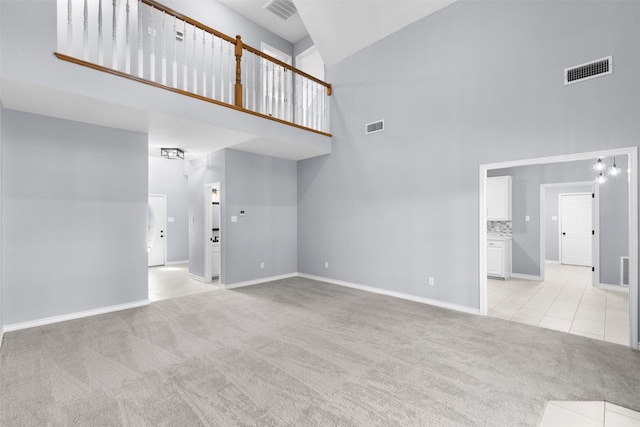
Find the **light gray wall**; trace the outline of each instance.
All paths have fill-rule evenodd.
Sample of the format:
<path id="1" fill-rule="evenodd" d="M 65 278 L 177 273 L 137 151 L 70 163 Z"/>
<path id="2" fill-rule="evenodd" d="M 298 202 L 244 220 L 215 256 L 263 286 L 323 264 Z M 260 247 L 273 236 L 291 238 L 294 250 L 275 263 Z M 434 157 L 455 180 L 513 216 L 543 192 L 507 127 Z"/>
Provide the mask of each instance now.
<path id="1" fill-rule="evenodd" d="M 179 159 L 169 159 L 149 157 L 149 194 L 166 194 L 167 211 L 166 216 L 174 218 L 174 222 L 167 222 L 166 236 L 167 242 L 167 262 L 189 261 L 189 233 L 188 210 L 188 179 L 185 174 L 184 161 Z"/>
<path id="2" fill-rule="evenodd" d="M 325 156 L 298 162 L 298 271 L 410 294 L 468 307 L 478 308 L 478 247 L 479 165 L 483 164 L 636 145 L 640 138 L 637 119 L 640 108 L 640 55 L 636 42 L 640 37 L 640 3 L 621 1 L 595 2 L 544 2 L 540 1 L 496 2 L 459 1 L 359 52 L 326 70 L 334 90 L 331 98 L 333 153 Z M 613 54 L 617 67 L 612 75 L 564 87 L 564 68 Z M 384 118 L 386 131 L 365 136 L 364 124 Z M 435 278 L 435 286 L 426 285 L 430 276 Z"/>
<path id="3" fill-rule="evenodd" d="M 582 161 L 528 166 L 488 171 L 488 176 L 513 175 L 512 192 L 512 215 L 513 219 L 512 266 L 513 272 L 537 276 L 540 275 L 540 185 L 552 183 L 594 181 L 593 161 Z M 611 284 L 618 284 L 620 279 L 619 262 L 621 256 L 628 256 L 628 187 L 625 173 L 615 178 L 611 177 L 608 182 L 600 186 L 600 282 Z M 628 169 L 626 156 L 616 158 L 616 163 L 624 171 Z M 557 232 L 555 240 L 557 255 Z M 530 221 L 524 221 L 528 214 Z M 557 199 L 554 203 L 557 210 Z"/>
<path id="4" fill-rule="evenodd" d="M 2 284 L 4 325 L 6 325 L 148 299 L 147 256 L 145 242 L 148 177 L 147 160 L 148 152 L 146 135 L 8 110 L 4 110 L 2 118 L 3 143 L 2 170 L 3 195 L 2 216 L 2 251 L 3 257 Z"/>
<path id="5" fill-rule="evenodd" d="M 226 243 L 224 235 L 226 225 L 225 220 L 226 193 L 225 186 L 225 160 L 226 150 L 220 150 L 191 161 L 188 179 L 188 192 L 189 206 L 188 210 L 189 226 L 189 273 L 204 279 L 205 229 L 205 200 L 204 196 L 205 185 L 217 182 L 221 183 L 221 232 L 221 250 L 223 254 Z M 224 284 L 224 272 L 223 268 L 221 279 Z"/>
<path id="6" fill-rule="evenodd" d="M 295 161 L 226 149 L 225 209 L 223 237 L 226 241 L 223 251 L 223 283 L 230 284 L 297 272 L 297 166 Z M 246 215 L 238 218 L 238 222 L 234 223 L 230 222 L 230 216 L 237 215 L 241 209 L 246 211 Z M 264 269 L 260 268 L 260 262 L 264 262 Z"/>
<path id="7" fill-rule="evenodd" d="M 294 66 L 298 66 L 295 63 L 295 58 L 300 54 L 307 50 L 313 46 L 314 46 L 314 42 L 313 41 L 309 35 L 308 35 L 297 42 L 293 45 L 293 54 Z"/>
<path id="8" fill-rule="evenodd" d="M 265 42 L 283 52 L 292 55 L 293 53 L 293 44 L 260 26 L 217 1 L 169 0 L 165 0 L 161 3 L 182 14 L 190 17 L 206 25 L 233 37 L 241 34 L 243 42 L 261 51 L 261 42 Z"/>
<path id="9" fill-rule="evenodd" d="M 2 246 L 1 242 L 3 241 L 2 234 L 2 218 L 3 193 L 2 164 L 3 128 L 2 124 L 3 120 L 3 114 L 4 110 L 2 105 L 1 94 L 1 88 L 0 91 L 0 346 L 2 345 L 3 333 L 3 327 L 4 323 L 3 319 L 2 298 L 2 281 L 3 261 Z M 1 4 L 0 6 L 0 14 L 1 12 Z M 1 63 L 0 66 L 1 69 Z"/>
<path id="10" fill-rule="evenodd" d="M 204 187 L 206 183 L 221 182 L 221 221 L 222 283 L 230 284 L 297 272 L 297 214 L 296 199 L 297 177 L 295 161 L 226 149 L 192 161 L 189 183 L 190 241 L 190 273 L 204 277 L 204 228 L 205 224 L 204 209 Z M 245 216 L 239 217 L 240 209 L 247 211 Z M 239 216 L 236 223 L 231 222 L 231 216 Z M 265 268 L 259 268 L 263 261 Z"/>
<path id="11" fill-rule="evenodd" d="M 554 261 L 559 262 L 559 199 L 559 194 L 564 193 L 579 193 L 592 191 L 592 185 L 576 186 L 569 186 L 547 187 L 545 191 L 545 215 L 544 219 L 545 223 L 545 259 L 549 261 Z M 557 220 L 552 220 L 554 216 Z"/>

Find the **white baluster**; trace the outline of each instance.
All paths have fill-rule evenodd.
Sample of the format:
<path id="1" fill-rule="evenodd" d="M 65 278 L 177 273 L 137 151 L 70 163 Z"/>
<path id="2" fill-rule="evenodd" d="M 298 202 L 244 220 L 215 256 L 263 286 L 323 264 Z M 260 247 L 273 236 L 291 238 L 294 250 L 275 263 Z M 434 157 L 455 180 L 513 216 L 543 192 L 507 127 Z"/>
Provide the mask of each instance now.
<path id="1" fill-rule="evenodd" d="M 103 46 L 104 45 L 103 38 L 103 11 L 102 0 L 99 0 L 98 9 L 98 64 L 102 66 L 104 62 L 104 57 Z"/>
<path id="2" fill-rule="evenodd" d="M 219 67 L 220 91 L 220 95 L 219 99 L 220 101 L 224 101 L 224 86 L 223 65 L 224 60 L 223 62 L 224 57 L 223 50 L 224 39 L 220 38 L 220 46 Z"/>
<path id="3" fill-rule="evenodd" d="M 234 96 L 233 85 L 235 73 L 232 73 L 231 69 L 232 59 L 235 59 L 234 51 L 232 51 L 232 43 L 227 43 L 228 48 L 227 57 L 227 69 L 228 91 L 228 104 L 234 104 Z M 232 62 L 235 64 L 235 61 Z"/>
<path id="4" fill-rule="evenodd" d="M 202 95 L 206 97 L 207 95 L 207 82 L 206 61 L 206 36 L 207 32 L 203 30 L 202 31 Z"/>
<path id="5" fill-rule="evenodd" d="M 117 37 L 117 0 L 112 0 L 112 69 L 117 70 L 118 68 L 118 60 Z"/>
<path id="6" fill-rule="evenodd" d="M 173 77 L 172 82 L 172 88 L 178 88 L 178 77 L 177 54 L 177 45 L 178 41 L 177 36 L 177 29 L 176 18 L 174 15 L 173 24 L 173 33 L 172 37 L 173 41 L 173 54 L 172 73 Z"/>
<path id="7" fill-rule="evenodd" d="M 253 54 L 252 55 L 253 60 L 252 73 L 252 93 L 253 97 L 252 102 L 252 107 L 253 111 L 257 111 L 256 100 L 256 65 L 257 55 Z"/>
<path id="8" fill-rule="evenodd" d="M 198 85 L 196 59 L 196 52 L 197 38 L 196 34 L 197 32 L 197 28 L 195 25 L 193 28 L 193 51 L 192 62 L 193 86 L 192 93 L 197 94 L 198 90 L 197 87 Z"/>
<path id="9" fill-rule="evenodd" d="M 150 71 L 150 75 L 149 79 L 154 82 L 156 81 L 156 77 L 155 48 L 155 38 L 156 34 L 155 25 L 155 9 L 152 5 L 150 12 L 150 23 L 149 46 L 149 56 L 150 62 L 149 67 Z"/>
<path id="10" fill-rule="evenodd" d="M 83 23 L 83 58 L 85 61 L 88 60 L 89 52 L 88 54 L 89 49 L 88 42 L 89 35 L 88 26 L 89 19 L 88 18 L 88 0 L 84 0 Z"/>
<path id="11" fill-rule="evenodd" d="M 166 13 L 167 12 L 163 11 L 162 18 L 162 31 L 161 35 L 162 39 L 161 58 L 161 84 L 167 86 L 167 78 L 166 43 L 166 24 L 165 26 L 166 18 Z"/>
<path id="12" fill-rule="evenodd" d="M 244 87 L 243 89 L 245 96 L 244 104 L 243 105 L 245 109 L 249 109 L 249 79 L 248 60 L 247 55 L 248 57 L 248 52 L 243 52 L 242 60 L 244 61 L 244 65 L 243 65 L 245 72 Z"/>
<path id="13" fill-rule="evenodd" d="M 129 74 L 131 73 L 131 57 L 130 34 L 130 0 L 127 0 L 126 5 L 126 17 L 125 40 L 125 72 Z"/>
<path id="14" fill-rule="evenodd" d="M 211 66 L 212 73 L 211 71 L 212 79 L 212 92 L 211 97 L 212 99 L 216 99 L 216 83 L 215 62 L 215 38 L 216 38 L 214 34 L 212 34 L 211 49 L 212 68 Z"/>
<path id="15" fill-rule="evenodd" d="M 187 54 L 187 48 L 186 44 L 187 42 L 186 21 L 183 21 L 183 90 L 187 91 L 188 79 Z"/>
<path id="16" fill-rule="evenodd" d="M 142 4 L 140 0 L 138 0 L 138 7 L 137 11 L 138 19 L 138 76 L 143 79 L 144 75 L 144 64 L 143 40 L 142 19 L 142 15 L 143 11 Z"/>
<path id="17" fill-rule="evenodd" d="M 73 21 L 72 4 L 72 0 L 68 0 L 67 3 L 67 44 L 66 48 L 67 52 L 66 53 L 71 56 L 73 55 Z"/>

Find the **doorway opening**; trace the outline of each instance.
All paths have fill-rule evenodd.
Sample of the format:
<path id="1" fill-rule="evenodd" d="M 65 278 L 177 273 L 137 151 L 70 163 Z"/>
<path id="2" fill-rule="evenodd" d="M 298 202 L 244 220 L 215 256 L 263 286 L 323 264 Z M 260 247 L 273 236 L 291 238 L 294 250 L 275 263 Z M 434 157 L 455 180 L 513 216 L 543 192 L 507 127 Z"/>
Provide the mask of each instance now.
<path id="1" fill-rule="evenodd" d="M 166 264 L 166 195 L 150 194 L 148 198 L 147 238 L 148 262 L 148 267 L 157 266 L 162 266 Z"/>
<path id="2" fill-rule="evenodd" d="M 638 349 L 638 208 L 637 204 L 638 194 L 637 147 L 630 147 L 594 152 L 580 153 L 481 165 L 480 170 L 479 191 L 480 195 L 479 226 L 479 306 L 481 315 L 488 315 L 488 305 L 487 252 L 487 241 L 486 188 L 487 172 L 491 170 L 536 165 L 548 165 L 566 162 L 583 161 L 616 156 L 627 156 L 628 162 L 627 205 L 626 214 L 628 235 L 627 244 L 627 251 L 629 259 L 628 272 L 629 289 L 628 300 L 628 326 L 629 346 L 634 349 Z M 541 258 L 541 266 L 544 265 L 544 258 Z M 542 247 L 539 252 L 543 253 Z M 589 273 L 585 272 L 579 274 Z"/>
<path id="3" fill-rule="evenodd" d="M 205 230 L 204 235 L 205 243 L 204 278 L 206 283 L 217 281 L 220 283 L 223 276 L 222 265 L 223 256 L 222 203 L 221 185 L 219 181 L 205 185 L 205 192 L 204 196 L 205 208 Z"/>

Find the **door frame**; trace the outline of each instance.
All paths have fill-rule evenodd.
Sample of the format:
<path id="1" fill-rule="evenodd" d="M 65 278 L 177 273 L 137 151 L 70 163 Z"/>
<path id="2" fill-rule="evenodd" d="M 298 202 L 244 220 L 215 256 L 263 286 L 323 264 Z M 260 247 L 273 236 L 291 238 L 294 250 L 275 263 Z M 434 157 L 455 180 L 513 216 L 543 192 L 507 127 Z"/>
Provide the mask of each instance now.
<path id="1" fill-rule="evenodd" d="M 158 197 L 162 198 L 162 202 L 164 206 L 164 222 L 163 226 L 164 234 L 163 242 L 164 250 L 163 262 L 162 266 L 166 266 L 167 262 L 167 241 L 168 237 L 167 228 L 167 196 L 164 194 L 148 194 L 148 198 L 151 197 Z"/>
<path id="2" fill-rule="evenodd" d="M 220 181 L 216 182 L 205 184 L 204 189 L 204 213 L 205 219 L 204 223 L 205 227 L 203 235 L 204 243 L 204 283 L 212 283 L 211 260 L 211 248 L 209 242 L 209 237 L 212 226 L 211 220 L 212 216 L 212 212 L 211 193 L 214 188 L 221 191 L 221 184 Z M 223 211 L 222 192 L 221 192 L 220 203 L 220 258 L 221 256 L 219 282 L 223 283 L 222 279 L 223 275 L 224 239 L 223 235 L 224 231 L 223 223 L 222 219 L 224 218 Z"/>
<path id="3" fill-rule="evenodd" d="M 545 281 L 546 245 L 546 222 L 545 218 L 546 210 L 546 192 L 548 188 L 557 187 L 582 186 L 590 186 L 594 197 L 592 205 L 592 226 L 595 231 L 595 235 L 592 241 L 592 261 L 594 269 L 593 276 L 593 285 L 599 284 L 600 265 L 599 254 L 600 229 L 599 231 L 599 183 L 590 181 L 580 181 L 578 182 L 566 182 L 542 184 L 540 186 L 540 280 Z M 561 253 L 559 248 L 559 263 L 561 263 Z M 560 193 L 563 194 L 579 194 L 577 193 Z M 560 237 L 558 243 L 560 246 Z"/>
<path id="4" fill-rule="evenodd" d="M 486 228 L 486 179 L 488 170 L 533 165 L 596 159 L 600 157 L 628 156 L 628 202 L 629 266 L 629 340 L 631 349 L 638 349 L 638 172 L 637 168 L 638 162 L 638 147 L 627 147 L 598 151 L 577 153 L 485 164 L 479 165 L 479 227 L 478 231 L 479 243 L 479 310 L 481 315 L 487 315 L 488 309 L 488 291 L 486 269 L 486 247 L 487 243 Z"/>

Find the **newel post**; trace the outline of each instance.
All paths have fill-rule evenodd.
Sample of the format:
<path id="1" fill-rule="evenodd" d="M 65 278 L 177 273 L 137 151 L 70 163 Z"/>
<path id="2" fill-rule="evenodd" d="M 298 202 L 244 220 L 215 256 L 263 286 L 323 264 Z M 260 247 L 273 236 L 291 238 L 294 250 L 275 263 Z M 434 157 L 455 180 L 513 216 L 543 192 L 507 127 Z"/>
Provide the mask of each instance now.
<path id="1" fill-rule="evenodd" d="M 243 100 L 243 95 L 241 79 L 241 62 L 243 50 L 243 44 L 240 35 L 237 35 L 236 38 L 235 53 L 236 63 L 236 72 L 235 95 L 235 106 L 241 108 L 243 107 L 242 98 Z"/>

